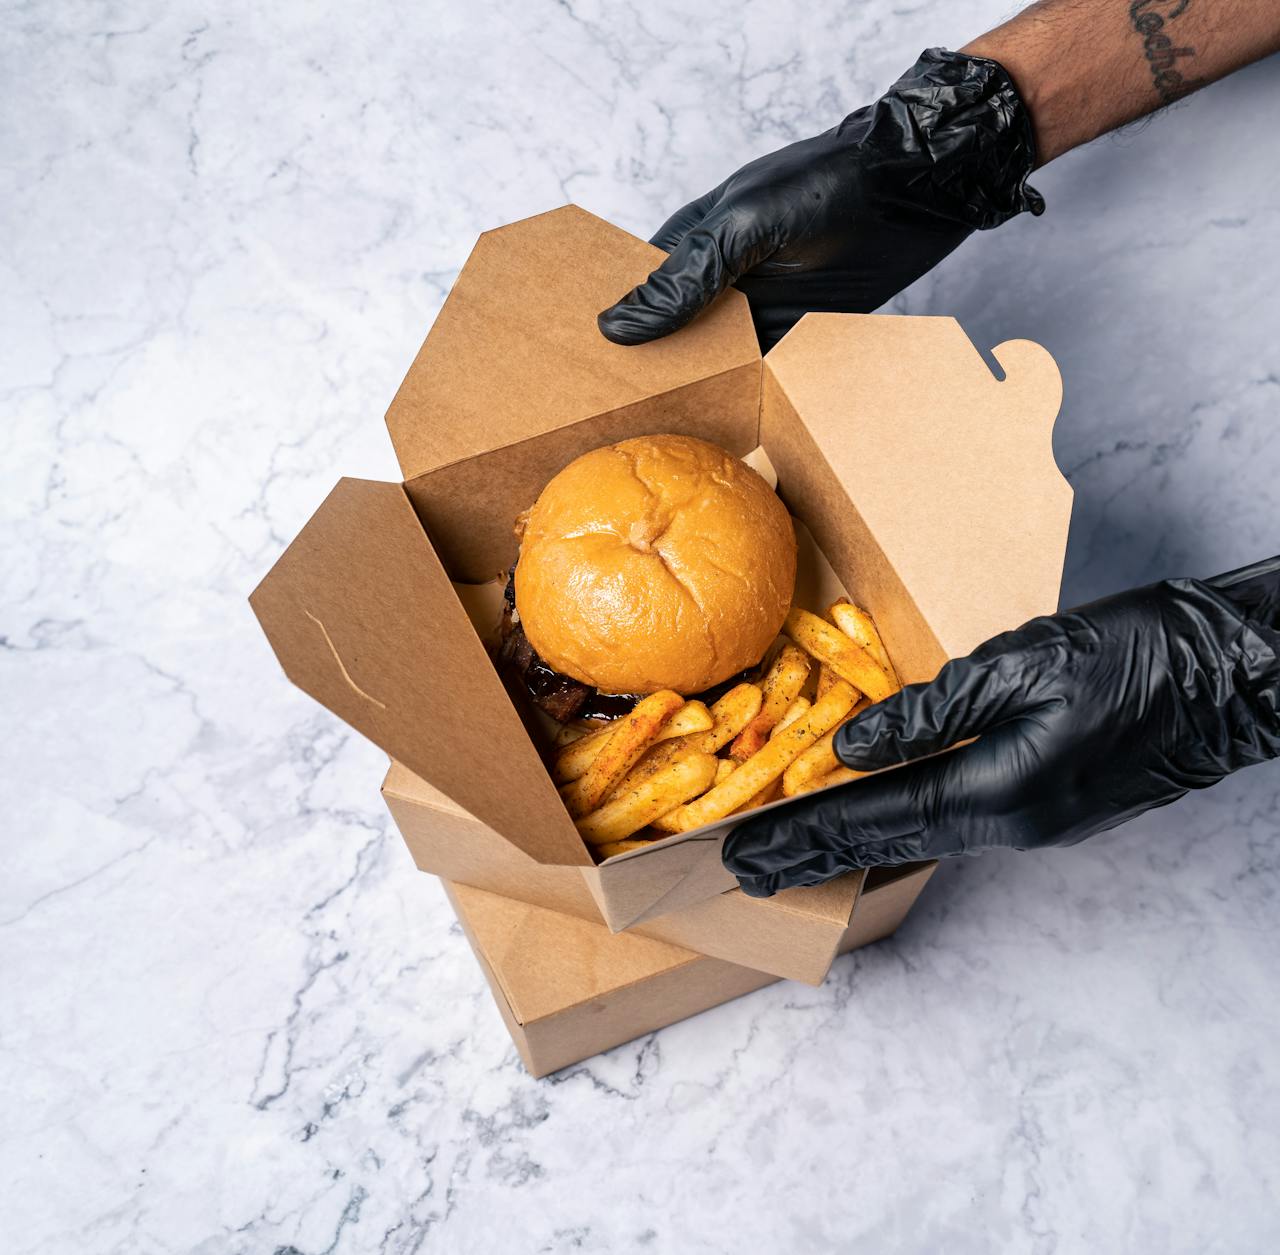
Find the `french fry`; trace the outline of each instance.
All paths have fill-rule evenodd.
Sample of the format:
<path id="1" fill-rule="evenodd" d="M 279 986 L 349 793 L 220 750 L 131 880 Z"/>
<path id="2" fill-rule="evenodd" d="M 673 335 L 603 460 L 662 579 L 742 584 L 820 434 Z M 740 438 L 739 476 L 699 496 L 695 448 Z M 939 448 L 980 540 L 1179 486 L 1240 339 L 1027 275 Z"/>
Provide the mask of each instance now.
<path id="1" fill-rule="evenodd" d="M 803 650 L 788 642 L 781 650 L 769 670 L 761 686 L 763 698 L 760 713 L 738 734 L 730 748 L 730 758 L 743 763 L 765 744 L 769 732 L 783 717 L 803 686 L 810 670 L 810 662 Z"/>
<path id="2" fill-rule="evenodd" d="M 780 780 L 774 779 L 763 789 L 735 811 L 734 814 L 741 814 L 757 808 L 777 799 L 780 794 Z"/>
<path id="3" fill-rule="evenodd" d="M 723 818 L 753 798 L 770 783 L 781 777 L 791 762 L 846 716 L 855 702 L 856 692 L 851 684 L 842 680 L 784 732 L 769 742 L 720 784 L 715 785 L 700 797 L 680 807 L 672 817 L 663 816 L 657 826 L 666 832 L 668 822 L 674 825 L 674 831 L 686 831 Z"/>
<path id="4" fill-rule="evenodd" d="M 811 782 L 804 792 L 813 791 L 826 788 L 834 785 L 846 783 L 862 778 L 868 774 L 847 767 L 841 766 L 826 775 Z"/>
<path id="5" fill-rule="evenodd" d="M 846 601 L 838 601 L 828 608 L 828 615 L 840 630 L 868 653 L 892 681 L 897 682 L 896 672 L 884 646 L 883 641 L 870 614 L 860 607 Z"/>
<path id="6" fill-rule="evenodd" d="M 775 726 L 770 732 L 770 738 L 774 737 L 784 730 L 783 724 L 787 723 L 794 709 L 803 703 L 798 712 L 797 717 L 805 712 L 809 709 L 810 705 L 807 699 L 797 698 L 788 709 L 787 716 Z M 659 818 L 653 822 L 651 826 L 665 833 L 673 833 L 680 830 L 675 827 L 674 818 L 675 813 L 674 811 L 670 814 Z M 732 759 L 723 759 L 719 762 L 723 765 L 717 768 L 717 777 L 715 783 L 721 783 L 723 779 L 727 778 L 728 773 L 723 770 L 727 768 L 731 771 L 735 769 L 739 764 L 735 763 Z M 666 745 L 649 752 L 651 756 L 656 756 L 661 754 L 668 749 Z M 744 725 L 750 721 L 758 711 L 761 701 L 758 699 L 756 703 L 757 710 L 742 721 Z M 741 809 L 749 809 L 751 806 L 763 804 L 762 802 L 758 802 L 753 799 L 750 805 L 742 807 Z M 644 769 L 646 763 L 642 762 L 633 774 L 633 776 Z M 844 683 L 838 679 L 840 678 L 833 675 L 833 681 L 836 683 Z M 733 690 L 730 694 L 726 694 L 726 698 L 737 692 L 737 690 Z M 700 738 L 690 738 L 691 741 L 698 741 Z M 726 742 L 733 738 L 725 737 Z M 742 713 L 741 709 L 738 713 L 740 718 Z M 753 686 L 739 686 L 740 688 L 745 687 L 755 687 Z M 713 714 L 717 708 L 713 707 Z M 721 701 L 727 700 L 722 697 Z M 715 748 L 720 748 L 723 746 L 718 746 Z M 769 792 L 767 788 L 764 792 Z M 774 785 L 778 784 L 775 780 Z M 715 704 L 718 707 L 720 703 Z"/>
<path id="7" fill-rule="evenodd" d="M 714 722 L 711 730 L 703 735 L 701 740 L 691 740 L 691 746 L 705 752 L 716 753 L 732 740 L 760 711 L 763 701 L 763 694 L 759 686 L 751 683 L 741 683 L 726 693 L 710 708 Z"/>
<path id="8" fill-rule="evenodd" d="M 791 704 L 784 715 L 774 727 L 769 732 L 770 739 L 782 732 L 809 709 L 811 704 L 806 697 L 797 697 Z"/>
<path id="9" fill-rule="evenodd" d="M 617 797 L 576 821 L 578 830 L 586 841 L 595 846 L 621 841 L 648 825 L 653 820 L 706 791 L 714 781 L 717 759 L 711 754 L 689 751 L 644 781 L 633 790 Z"/>
<path id="10" fill-rule="evenodd" d="M 816 697 L 821 698 L 839 678 L 826 663 L 820 663 L 816 689 Z"/>
<path id="11" fill-rule="evenodd" d="M 594 847 L 592 852 L 601 862 L 613 857 L 648 845 L 661 838 L 642 838 L 630 837 L 618 841 L 605 843 Z"/>
<path id="12" fill-rule="evenodd" d="M 564 747 L 558 752 L 552 768 L 552 775 L 557 784 L 568 783 L 584 775 L 605 743 L 619 725 L 617 720 L 609 725 L 584 736 Z M 711 713 L 702 701 L 687 701 L 664 725 L 656 738 L 657 742 L 712 729 L 714 722 Z"/>
<path id="13" fill-rule="evenodd" d="M 650 827 L 666 835 L 677 833 L 682 830 L 677 825 L 677 817 L 683 808 L 677 807 L 666 814 L 658 817 L 650 822 Z"/>
<path id="14" fill-rule="evenodd" d="M 569 812 L 576 820 L 594 811 L 631 769 L 657 737 L 663 727 L 684 704 L 684 699 L 672 690 L 661 690 L 642 699 L 629 714 L 618 721 L 616 729 L 597 753 L 586 772 L 578 779 L 562 787 L 561 795 Z"/>
<path id="15" fill-rule="evenodd" d="M 688 700 L 681 707 L 661 729 L 657 739 L 661 741 L 694 733 L 709 731 L 713 726 L 714 720 L 708 707 L 701 700 Z"/>
<path id="16" fill-rule="evenodd" d="M 781 794 L 781 779 L 774 779 L 733 813 L 738 814 L 755 809 L 777 799 Z M 679 811 L 674 811 L 653 821 L 652 826 L 665 834 L 679 832 L 674 823 L 674 817 Z M 714 784 L 719 784 L 734 770 L 740 765 L 729 759 L 719 759 Z"/>
<path id="17" fill-rule="evenodd" d="M 833 625 L 808 611 L 793 606 L 786 619 L 783 630 L 789 637 L 820 662 L 826 663 L 837 675 L 875 702 L 883 700 L 899 687 L 886 674 L 870 654 Z"/>
<path id="18" fill-rule="evenodd" d="M 673 715 L 671 719 L 659 732 L 658 741 L 710 730 L 713 726 L 714 719 L 705 703 L 699 700 L 689 700 Z"/>
<path id="19" fill-rule="evenodd" d="M 871 704 L 868 699 L 864 698 L 855 704 L 848 714 L 789 765 L 782 778 L 782 794 L 789 797 L 803 793 L 816 786 L 813 782 L 842 766 L 834 751 L 834 737 L 840 727 Z"/>
<path id="20" fill-rule="evenodd" d="M 729 751 L 730 760 L 740 764 L 750 757 L 768 741 L 769 726 L 763 726 L 756 725 L 753 720 L 753 724 L 744 729 L 735 740 Z"/>
<path id="21" fill-rule="evenodd" d="M 693 732 L 681 737 L 662 741 L 651 748 L 612 792 L 611 797 L 635 787 L 642 781 L 688 750 L 714 754 L 730 741 L 759 711 L 762 699 L 759 687 L 745 682 L 728 691 L 710 708 L 711 727 L 705 731 Z"/>
<path id="22" fill-rule="evenodd" d="M 616 729 L 616 720 L 600 730 L 586 734 L 568 744 L 558 751 L 552 766 L 551 773 L 557 784 L 568 783 L 581 777 L 588 769 L 601 748 Z"/>

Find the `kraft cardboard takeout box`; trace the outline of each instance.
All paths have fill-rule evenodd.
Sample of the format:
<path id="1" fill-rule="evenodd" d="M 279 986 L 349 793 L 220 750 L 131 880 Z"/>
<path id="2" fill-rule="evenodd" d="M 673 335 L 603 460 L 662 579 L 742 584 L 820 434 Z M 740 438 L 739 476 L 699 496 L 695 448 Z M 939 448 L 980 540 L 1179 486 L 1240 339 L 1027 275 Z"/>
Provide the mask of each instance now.
<path id="1" fill-rule="evenodd" d="M 767 900 L 752 899 L 735 889 L 634 925 L 636 933 L 767 973 L 816 985 L 823 980 L 854 910 L 863 874 L 857 871 L 820 887 L 787 891 Z M 418 868 L 449 880 L 598 922 L 602 916 L 578 868 L 537 862 L 399 764 L 392 763 L 382 791 Z M 797 596 L 805 604 L 824 606 L 846 593 L 834 571 L 826 564 L 803 525 L 797 524 L 798 556 Z M 502 613 L 504 579 L 486 585 L 459 587 L 468 613 L 481 639 L 495 637 Z M 773 485 L 777 478 L 762 451 L 757 449 L 744 458 Z"/>
<path id="2" fill-rule="evenodd" d="M 774 982 L 774 976 L 630 933 L 614 935 L 599 925 L 468 887 L 446 883 L 446 889 L 525 1066 L 537 1078 Z M 889 936 L 897 929 L 936 867 L 934 862 L 872 872 L 852 922 L 838 940 L 841 954 Z"/>
<path id="3" fill-rule="evenodd" d="M 767 900 L 749 898 L 738 888 L 634 926 L 633 933 L 768 974 L 816 985 L 823 981 L 853 915 L 866 873 L 857 870 L 820 886 L 784 891 Z M 595 900 L 578 868 L 538 863 L 403 766 L 393 762 L 383 783 L 383 795 L 418 869 L 448 880 L 596 923 L 602 922 Z"/>
<path id="4" fill-rule="evenodd" d="M 1056 605 L 1072 494 L 1053 461 L 1050 432 L 1062 398 L 1059 374 L 1047 351 L 1025 340 L 1011 340 L 991 350 L 1005 378 L 999 380 L 953 319 L 810 313 L 761 361 L 745 298 L 732 290 L 682 332 L 642 347 L 616 347 L 598 334 L 595 315 L 660 262 L 661 252 L 571 205 L 482 235 L 387 413 L 404 483 L 341 480 L 252 596 L 254 608 L 289 678 L 485 825 L 542 864 L 579 867 L 610 929 L 618 930 L 692 905 L 734 887 L 719 855 L 731 819 L 593 866 L 525 725 L 527 708 L 508 694 L 468 616 L 456 588 L 490 581 L 517 557 L 512 522 L 563 465 L 589 449 L 627 437 L 671 431 L 707 438 L 740 456 L 761 445 L 779 475 L 779 492 L 855 598 L 874 615 L 903 682 L 931 678 L 945 659 Z"/>

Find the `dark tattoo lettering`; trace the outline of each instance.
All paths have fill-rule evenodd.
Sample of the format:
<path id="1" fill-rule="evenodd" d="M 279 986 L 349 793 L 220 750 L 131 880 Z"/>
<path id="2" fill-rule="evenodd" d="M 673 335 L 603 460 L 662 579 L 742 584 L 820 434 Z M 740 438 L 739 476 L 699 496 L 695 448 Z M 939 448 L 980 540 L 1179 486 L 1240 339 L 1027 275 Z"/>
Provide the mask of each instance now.
<path id="1" fill-rule="evenodd" d="M 1187 78 L 1178 66 L 1179 58 L 1195 58 L 1195 48 L 1187 46 L 1177 46 L 1167 27 L 1189 8 L 1192 0 L 1130 0 L 1129 9 L 1133 30 L 1142 37 L 1145 55 L 1149 63 L 1155 89 L 1163 104 L 1169 105 L 1204 84 L 1204 78 Z"/>

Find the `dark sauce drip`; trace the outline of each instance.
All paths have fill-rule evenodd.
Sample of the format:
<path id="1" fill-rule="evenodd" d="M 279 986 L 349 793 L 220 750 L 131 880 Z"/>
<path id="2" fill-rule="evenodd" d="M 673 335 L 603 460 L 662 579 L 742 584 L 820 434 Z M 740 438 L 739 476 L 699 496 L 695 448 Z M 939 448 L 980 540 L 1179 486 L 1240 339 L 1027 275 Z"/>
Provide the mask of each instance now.
<path id="1" fill-rule="evenodd" d="M 504 610 L 502 626 L 502 643 L 498 653 L 499 665 L 516 673 L 534 704 L 561 723 L 582 720 L 612 721 L 628 714 L 641 699 L 641 695 L 604 693 L 554 670 L 536 652 L 528 641 L 515 614 L 514 566 L 510 569 L 504 591 Z M 753 669 L 747 669 L 694 697 L 709 704 L 751 675 Z"/>

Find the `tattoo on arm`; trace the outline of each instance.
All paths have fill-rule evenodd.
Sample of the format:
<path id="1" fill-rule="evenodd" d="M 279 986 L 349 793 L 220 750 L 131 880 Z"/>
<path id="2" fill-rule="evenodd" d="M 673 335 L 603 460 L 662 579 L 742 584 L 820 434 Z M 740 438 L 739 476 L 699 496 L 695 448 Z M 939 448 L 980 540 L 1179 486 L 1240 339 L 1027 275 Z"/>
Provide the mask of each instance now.
<path id="1" fill-rule="evenodd" d="M 1177 19 L 1190 8 L 1193 0 L 1128 0 L 1130 18 L 1134 31 L 1142 37 L 1145 56 L 1150 66 L 1154 88 L 1164 105 L 1169 105 L 1204 84 L 1204 78 L 1188 78 L 1185 72 L 1196 53 L 1196 48 L 1179 44 L 1177 38 Z"/>

